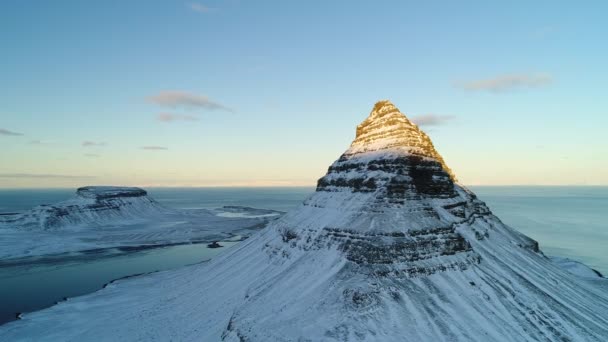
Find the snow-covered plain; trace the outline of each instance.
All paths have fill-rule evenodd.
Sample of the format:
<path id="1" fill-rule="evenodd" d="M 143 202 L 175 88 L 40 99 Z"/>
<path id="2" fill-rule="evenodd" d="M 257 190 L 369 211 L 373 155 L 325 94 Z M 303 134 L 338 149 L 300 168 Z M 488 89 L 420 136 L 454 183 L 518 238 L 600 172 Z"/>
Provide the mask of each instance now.
<path id="1" fill-rule="evenodd" d="M 357 138 L 320 181 L 316 192 L 297 208 L 271 223 L 264 229 L 206 264 L 118 281 L 93 294 L 68 300 L 46 310 L 24 315 L 21 320 L 0 327 L 0 340 L 123 341 L 480 341 L 606 341 L 608 337 L 608 283 L 604 278 L 584 276 L 564 270 L 544 255 L 536 242 L 502 223 L 473 193 L 459 185 L 428 139 L 387 100 L 377 103 L 369 117 L 357 130 Z"/>
<path id="2" fill-rule="evenodd" d="M 192 210 L 178 210 L 165 207 L 148 196 L 144 190 L 137 188 L 111 187 L 86 187 L 78 190 L 74 198 L 52 205 L 39 206 L 25 213 L 0 216 L 0 263 L 11 263 L 18 259 L 61 253 L 68 253 L 117 247 L 156 246 L 171 244 L 223 240 L 235 235 L 248 236 L 282 213 L 274 211 L 242 207 L 230 207 L 213 210 L 200 209 Z"/>

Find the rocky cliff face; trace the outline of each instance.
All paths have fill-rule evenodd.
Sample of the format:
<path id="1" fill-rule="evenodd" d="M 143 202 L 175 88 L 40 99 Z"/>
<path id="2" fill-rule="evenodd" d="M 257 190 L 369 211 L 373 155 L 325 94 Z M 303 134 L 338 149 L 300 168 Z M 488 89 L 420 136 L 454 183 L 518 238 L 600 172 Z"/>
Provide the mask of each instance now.
<path id="1" fill-rule="evenodd" d="M 161 206 L 155 201 L 147 196 L 147 192 L 141 188 L 127 187 L 90 186 L 77 189 L 75 198 L 52 205 L 42 205 L 24 213 L 0 216 L 0 225 L 13 228 L 32 229 L 56 229 L 66 226 L 74 226 L 83 225 L 94 226 L 100 224 L 106 224 L 111 221 L 130 220 L 152 216 L 166 214 L 169 210 Z"/>
<path id="2" fill-rule="evenodd" d="M 180 271 L 126 281 L 107 291 L 64 304 L 31 316 L 7 329 L 6 339 L 24 334 L 61 339 L 94 339 L 99 336 L 123 339 L 262 341 L 473 341 L 577 340 L 604 341 L 608 335 L 608 283 L 580 278 L 557 267 L 539 251 L 538 243 L 503 224 L 472 192 L 461 186 L 425 134 L 387 101 L 380 101 L 357 129 L 356 137 L 349 149 L 329 167 L 327 174 L 319 180 L 317 190 L 300 206 L 272 223 L 263 231 L 207 264 Z"/>
<path id="3" fill-rule="evenodd" d="M 430 274 L 451 269 L 465 269 L 474 263 L 479 263 L 481 259 L 461 233 L 455 229 L 460 222 L 492 216 L 490 210 L 470 192 L 455 184 L 456 178 L 435 149 L 429 137 L 410 121 L 389 101 L 379 101 L 374 107 L 368 118 L 357 127 L 356 137 L 348 150 L 329 167 L 327 174 L 318 181 L 317 193 L 304 204 L 318 208 L 324 208 L 347 204 L 354 207 L 340 217 L 341 223 L 323 228 L 322 233 L 316 236 L 316 240 L 337 245 L 348 259 L 360 265 L 368 265 L 374 273 L 393 276 Z M 488 228 L 474 231 L 477 239 L 483 239 L 490 235 Z M 535 242 L 523 236 L 517 236 L 523 246 L 535 246 Z"/>
<path id="4" fill-rule="evenodd" d="M 77 189 L 77 196 L 94 199 L 97 201 L 106 201 L 112 199 L 119 199 L 139 197 L 143 198 L 147 196 L 147 192 L 141 188 L 133 187 L 124 187 L 102 186 L 88 186 L 86 187 L 82 187 Z"/>
<path id="5" fill-rule="evenodd" d="M 356 137 L 350 147 L 328 170 L 327 175 L 319 180 L 317 191 L 338 191 L 345 187 L 357 192 L 375 192 L 378 198 L 382 197 L 395 203 L 403 204 L 406 199 L 423 196 L 430 196 L 438 198 L 450 198 L 458 196 L 452 187 L 456 178 L 435 149 L 429 137 L 410 121 L 389 101 L 380 101 L 374 107 L 368 118 L 357 127 Z"/>

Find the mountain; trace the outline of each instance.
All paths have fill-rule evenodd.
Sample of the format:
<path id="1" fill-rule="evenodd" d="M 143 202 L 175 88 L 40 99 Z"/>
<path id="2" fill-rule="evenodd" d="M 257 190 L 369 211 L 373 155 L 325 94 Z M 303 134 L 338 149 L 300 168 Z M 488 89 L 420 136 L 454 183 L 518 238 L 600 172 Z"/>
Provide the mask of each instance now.
<path id="1" fill-rule="evenodd" d="M 550 340 L 605 341 L 608 337 L 608 282 L 603 278 L 580 277 L 561 269 L 542 253 L 537 242 L 503 224 L 475 194 L 460 185 L 427 136 L 387 100 L 376 104 L 367 119 L 357 127 L 356 137 L 348 150 L 330 166 L 326 175 L 319 180 L 316 191 L 296 209 L 269 224 L 265 229 L 206 264 L 119 281 L 92 295 L 71 299 L 49 309 L 23 316 L 22 320 L 0 327 L 0 339 L 115 340 L 286 341 L 503 341 Z"/>
<path id="2" fill-rule="evenodd" d="M 0 214 L 0 265 L 13 263 L 17 259 L 53 254 L 60 256 L 65 253 L 92 250 L 108 249 L 118 247 L 159 246 L 170 244 L 209 242 L 240 236 L 245 237 L 265 226 L 270 221 L 278 217 L 283 212 L 234 206 L 210 210 L 203 209 L 181 210 L 165 207 L 149 196 L 144 189 L 132 187 L 98 186 L 88 186 L 77 189 L 75 197 L 50 205 L 42 205 L 22 213 Z"/>
<path id="3" fill-rule="evenodd" d="M 146 191 L 140 188 L 132 187 L 88 186 L 77 189 L 75 198 L 52 205 L 42 205 L 24 213 L 0 215 L 0 225 L 16 227 L 23 229 L 35 229 L 52 230 L 67 226 L 84 225 L 89 226 L 93 225 L 106 224 L 113 221 L 120 221 L 147 218 L 151 215 L 157 216 L 169 213 L 170 211 L 148 196 Z"/>

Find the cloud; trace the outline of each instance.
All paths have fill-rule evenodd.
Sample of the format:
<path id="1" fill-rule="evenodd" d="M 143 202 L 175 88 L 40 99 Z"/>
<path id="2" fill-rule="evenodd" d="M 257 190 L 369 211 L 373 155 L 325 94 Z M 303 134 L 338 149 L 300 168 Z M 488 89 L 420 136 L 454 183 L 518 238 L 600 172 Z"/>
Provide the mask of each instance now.
<path id="1" fill-rule="evenodd" d="M 105 146 L 106 144 L 105 142 L 101 142 L 87 141 L 83 141 L 82 144 L 82 146 L 86 147 L 99 146 L 97 147 Z"/>
<path id="2" fill-rule="evenodd" d="M 83 155 L 86 157 L 93 158 L 97 158 L 101 156 L 99 154 L 89 153 L 88 153 Z"/>
<path id="3" fill-rule="evenodd" d="M 156 95 L 148 97 L 148 101 L 164 107 L 175 108 L 195 109 L 218 110 L 222 110 L 232 112 L 233 110 L 217 102 L 213 101 L 206 96 L 193 94 L 181 91 L 161 91 Z"/>
<path id="4" fill-rule="evenodd" d="M 197 121 L 199 120 L 196 116 L 178 114 L 168 113 L 164 112 L 166 113 L 160 113 L 157 117 L 158 120 L 162 122 L 186 121 Z"/>
<path id="5" fill-rule="evenodd" d="M 452 121 L 455 117 L 451 115 L 424 114 L 424 115 L 413 116 L 410 120 L 419 126 L 437 126 L 445 124 L 450 121 Z"/>
<path id="6" fill-rule="evenodd" d="M 53 141 L 47 140 L 32 140 L 27 143 L 30 145 L 48 145 L 53 144 Z"/>
<path id="7" fill-rule="evenodd" d="M 520 74 L 502 75 L 494 78 L 470 81 L 466 82 L 460 82 L 454 85 L 463 89 L 473 91 L 488 91 L 497 93 L 523 88 L 535 88 L 545 86 L 550 84 L 554 81 L 551 75 L 544 73 L 540 73 L 538 74 Z"/>
<path id="8" fill-rule="evenodd" d="M 168 150 L 168 148 L 167 147 L 159 146 L 142 146 L 141 149 L 146 150 Z"/>
<path id="9" fill-rule="evenodd" d="M 6 129 L 0 128 L 0 135 L 13 136 L 22 136 L 25 134 L 12 131 Z"/>
<path id="10" fill-rule="evenodd" d="M 96 178 L 95 176 L 79 175 L 74 175 L 52 174 L 41 174 L 19 173 L 0 173 L 0 178 L 6 178 L 37 179 L 91 179 Z"/>
<path id="11" fill-rule="evenodd" d="M 203 13 L 207 13 L 211 11 L 211 8 L 208 7 L 200 3 L 194 2 L 193 2 L 189 4 L 189 8 L 196 12 Z"/>

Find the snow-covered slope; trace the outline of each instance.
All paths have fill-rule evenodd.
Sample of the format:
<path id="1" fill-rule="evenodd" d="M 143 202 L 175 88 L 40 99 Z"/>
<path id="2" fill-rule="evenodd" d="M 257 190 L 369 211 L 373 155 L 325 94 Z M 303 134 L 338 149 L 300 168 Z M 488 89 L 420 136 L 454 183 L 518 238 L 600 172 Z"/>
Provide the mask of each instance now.
<path id="1" fill-rule="evenodd" d="M 122 187 L 90 186 L 77 189 L 76 195 L 72 199 L 51 205 L 39 206 L 24 213 L 0 215 L 0 265 L 13 262 L 18 258 L 114 247 L 153 245 L 221 240 L 236 235 L 248 235 L 260 228 L 281 213 L 275 211 L 240 207 L 233 207 L 214 210 L 177 210 L 165 207 L 148 196 L 145 190 L 138 188 Z"/>
<path id="2" fill-rule="evenodd" d="M 605 341 L 608 337 L 608 283 L 603 279 L 578 277 L 558 267 L 542 254 L 536 242 L 505 225 L 471 192 L 455 182 L 455 178 L 426 136 L 388 101 L 380 101 L 358 129 L 355 141 L 319 181 L 317 191 L 296 209 L 270 224 L 267 228 L 207 264 L 117 282 L 94 294 L 69 300 L 46 310 L 25 315 L 22 320 L 0 327 L 0 340 L 80 340 L 273 341 L 505 341 L 550 340 Z"/>
<path id="3" fill-rule="evenodd" d="M 590 278 L 605 278 L 599 271 L 595 270 L 580 262 L 564 257 L 550 256 L 549 258 L 556 264 L 567 271 L 573 274 L 581 277 Z"/>

